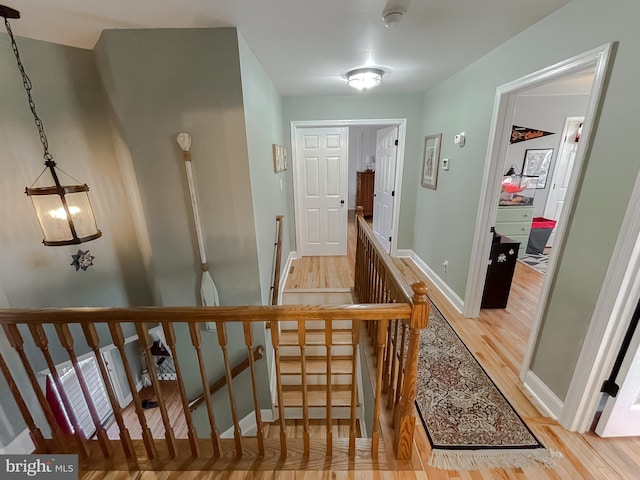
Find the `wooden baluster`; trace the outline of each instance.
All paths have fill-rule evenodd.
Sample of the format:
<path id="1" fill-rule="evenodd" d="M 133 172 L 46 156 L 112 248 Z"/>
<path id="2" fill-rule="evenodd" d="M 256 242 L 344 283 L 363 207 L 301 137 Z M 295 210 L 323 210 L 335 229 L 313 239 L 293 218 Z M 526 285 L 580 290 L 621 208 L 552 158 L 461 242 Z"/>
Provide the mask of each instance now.
<path id="1" fill-rule="evenodd" d="M 363 293 L 364 295 L 363 286 L 363 273 L 364 269 L 363 260 L 364 247 L 362 235 L 363 235 L 359 220 L 363 213 L 363 208 L 359 205 L 356 209 L 356 226 L 357 230 L 356 261 L 355 269 L 356 275 L 355 282 L 356 292 L 360 302 L 364 302 Z"/>
<path id="2" fill-rule="evenodd" d="M 398 362 L 398 371 L 397 375 L 393 417 L 393 423 L 394 427 L 399 423 L 399 407 L 402 390 L 405 365 L 405 351 L 407 328 L 407 321 L 401 321 L 402 327 L 401 341 L 400 346 Z"/>
<path id="3" fill-rule="evenodd" d="M 352 320 L 352 353 L 353 357 L 352 366 L 352 374 L 351 378 L 352 384 L 351 393 L 350 416 L 349 452 L 349 458 L 355 458 L 355 447 L 357 434 L 356 417 L 356 410 L 358 398 L 357 391 L 357 366 L 359 362 L 359 347 L 360 325 L 360 320 Z"/>
<path id="4" fill-rule="evenodd" d="M 333 442 L 332 437 L 332 388 L 332 346 L 333 338 L 332 331 L 333 329 L 332 320 L 325 320 L 325 335 L 326 357 L 326 371 L 327 369 L 326 381 L 326 457 L 332 457 L 332 448 Z"/>
<path id="5" fill-rule="evenodd" d="M 391 371 L 393 351 L 392 350 L 391 322 L 387 322 L 386 342 L 386 346 L 383 367 L 383 381 L 382 390 L 383 394 L 387 394 L 390 390 L 391 378 Z"/>
<path id="6" fill-rule="evenodd" d="M 35 373 L 24 350 L 24 340 L 16 324 L 4 324 L 3 327 L 10 345 L 17 353 L 25 369 L 25 371 L 51 430 L 53 442 L 53 448 L 56 453 L 64 453 L 67 451 L 66 446 L 66 439 L 59 427 L 49 404 L 40 386 Z"/>
<path id="7" fill-rule="evenodd" d="M 30 324 L 28 327 L 36 345 L 41 351 L 56 386 L 58 393 L 63 404 L 68 418 L 74 430 L 74 436 L 81 456 L 86 457 L 90 456 L 90 450 L 84 433 L 80 427 L 78 420 L 73 409 L 70 401 L 63 386 L 55 364 L 48 349 L 48 340 L 45 330 L 41 324 Z"/>
<path id="8" fill-rule="evenodd" d="M 421 330 L 427 327 L 429 319 L 429 301 L 427 296 L 428 290 L 426 285 L 422 282 L 417 282 L 412 285 L 414 293 L 412 300 L 412 310 L 410 324 L 409 340 L 402 393 L 400 401 L 400 407 L 399 420 L 396 426 L 394 447 L 396 452 L 396 458 L 400 460 L 407 460 L 411 458 L 412 447 L 415 427 L 415 419 L 413 413 L 417 387 L 417 378 L 419 347 Z"/>
<path id="9" fill-rule="evenodd" d="M 370 298 L 369 303 L 376 303 L 377 274 L 377 270 L 376 259 L 377 259 L 375 251 L 372 244 L 370 244 L 371 266 L 371 287 Z"/>
<path id="10" fill-rule="evenodd" d="M 298 339 L 300 351 L 301 372 L 302 394 L 303 422 L 303 432 L 304 456 L 308 458 L 310 451 L 309 416 L 308 405 L 308 390 L 307 381 L 306 358 L 306 354 L 305 350 L 306 346 L 306 324 L 305 320 L 298 320 Z"/>
<path id="11" fill-rule="evenodd" d="M 81 390 L 88 408 L 89 413 L 96 429 L 96 435 L 105 458 L 110 458 L 113 454 L 109 440 L 96 408 L 85 378 L 85 377 L 74 350 L 74 340 L 68 324 L 55 324 L 55 328 L 61 345 L 67 352 L 75 372 Z"/>
<path id="12" fill-rule="evenodd" d="M 375 391 L 373 420 L 372 433 L 372 456 L 374 459 L 378 457 L 378 451 L 380 431 L 380 415 L 382 400 L 383 373 L 385 358 L 385 352 L 384 352 L 387 341 L 387 320 L 380 321 L 376 345 L 378 353 L 377 358 L 377 367 Z"/>
<path id="13" fill-rule="evenodd" d="M 216 322 L 217 328 L 216 327 L 220 347 L 222 349 L 225 372 L 226 379 L 232 417 L 234 430 L 234 437 L 237 457 L 242 457 L 242 435 L 239 423 L 239 419 L 235 400 L 232 387 L 232 380 L 233 378 L 228 357 L 227 344 L 226 324 L 223 322 Z"/>
<path id="14" fill-rule="evenodd" d="M 377 257 L 374 250 L 372 248 L 372 294 L 370 303 L 378 303 L 377 295 L 378 279 L 378 273 L 377 268 L 378 266 L 377 261 Z"/>
<path id="15" fill-rule="evenodd" d="M 255 362 L 253 350 L 253 339 L 252 322 L 243 322 L 243 326 L 245 342 L 247 348 L 248 354 L 254 405 L 255 416 L 256 420 L 258 449 L 260 455 L 264 455 L 265 452 L 264 447 L 264 435 L 261 415 L 261 411 L 257 392 L 257 388 L 255 374 Z"/>
<path id="16" fill-rule="evenodd" d="M 138 340 L 146 358 L 151 380 L 165 430 L 165 440 L 167 444 L 169 454 L 171 458 L 175 458 L 177 454 L 177 448 L 175 436 L 167 411 L 164 395 L 159 381 L 156 367 L 153 356 L 151 353 L 151 339 L 148 332 L 147 323 L 136 323 L 136 330 L 138 334 Z"/>
<path id="17" fill-rule="evenodd" d="M 28 428 L 30 437 L 36 448 L 36 453 L 52 453 L 41 431 L 37 426 L 25 401 L 17 385 L 14 380 L 10 370 L 3 357 L 0 351 L 0 368 L 5 378 L 9 388 Z"/>
<path id="18" fill-rule="evenodd" d="M 104 360 L 100 351 L 100 340 L 96 329 L 94 323 L 83 323 L 82 326 L 87 343 L 93 352 L 111 405 L 114 416 L 120 432 L 120 438 L 124 453 L 127 458 L 131 458 L 134 454 L 134 449 L 129 432 L 124 422 L 122 415 L 122 411 L 112 386 Z"/>
<path id="19" fill-rule="evenodd" d="M 376 303 L 384 303 L 383 292 L 384 289 L 383 278 L 384 267 L 382 259 L 379 257 L 377 257 L 378 268 L 377 271 L 378 275 L 377 282 L 377 299 Z"/>
<path id="20" fill-rule="evenodd" d="M 391 366 L 389 381 L 389 388 L 390 390 L 388 394 L 386 407 L 388 411 L 393 408 L 395 397 L 395 385 L 394 381 L 398 372 L 398 357 L 400 354 L 398 348 L 399 320 L 393 320 L 394 328 L 394 332 L 393 341 L 390 345 L 391 355 L 392 355 Z"/>
<path id="21" fill-rule="evenodd" d="M 155 458 L 157 454 L 152 434 L 148 426 L 144 412 L 138 392 L 136 388 L 136 383 L 133 376 L 125 350 L 125 338 L 120 323 L 109 323 L 109 328 L 113 342 L 120 355 L 128 384 L 132 397 L 135 409 L 142 431 L 142 437 L 148 457 L 151 459 Z"/>
<path id="22" fill-rule="evenodd" d="M 215 420 L 215 416 L 211 402 L 211 399 L 209 393 L 209 385 L 204 362 L 201 350 L 201 338 L 200 327 L 198 323 L 190 323 L 189 328 L 191 339 L 196 353 L 199 366 L 201 381 L 210 427 L 210 432 L 214 455 L 220 457 L 220 452 L 219 437 Z"/>
<path id="23" fill-rule="evenodd" d="M 189 402 L 186 392 L 177 353 L 175 332 L 172 323 L 163 321 L 162 325 L 167 345 L 171 351 L 176 373 L 179 391 L 188 432 L 189 443 L 193 458 L 199 457 L 199 449 L 197 433 L 193 423 Z"/>
<path id="24" fill-rule="evenodd" d="M 280 432 L 281 454 L 281 458 L 285 458 L 287 455 L 287 443 L 285 427 L 285 422 L 284 399 L 282 385 L 279 346 L 279 324 L 276 320 L 271 322 L 272 345 L 274 349 L 274 353 L 276 373 L 276 378 L 278 402 Z"/>

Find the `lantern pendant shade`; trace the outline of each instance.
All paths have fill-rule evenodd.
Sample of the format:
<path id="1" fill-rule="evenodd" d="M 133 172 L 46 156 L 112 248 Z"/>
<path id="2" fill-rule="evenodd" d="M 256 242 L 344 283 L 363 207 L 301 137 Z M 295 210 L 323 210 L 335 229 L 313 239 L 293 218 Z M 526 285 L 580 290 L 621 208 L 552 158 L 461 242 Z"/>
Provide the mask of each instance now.
<path id="1" fill-rule="evenodd" d="M 5 27 L 10 39 L 12 48 L 27 96 L 29 106 L 35 122 L 43 148 L 45 164 L 45 169 L 31 187 L 27 187 L 25 192 L 31 199 L 44 237 L 43 242 L 45 246 L 60 246 L 81 244 L 101 237 L 102 233 L 97 227 L 88 194 L 89 188 L 86 184 L 66 185 L 61 184 L 56 171 L 56 164 L 48 149 L 48 142 L 42 121 L 37 114 L 35 102 L 32 96 L 32 83 L 25 71 L 10 24 L 8 19 L 17 19 L 21 17 L 18 11 L 0 4 L 0 17 L 4 18 Z M 35 187 L 35 185 L 48 168 L 54 182 L 54 186 Z M 78 182 L 71 177 L 73 181 Z"/>
<path id="2" fill-rule="evenodd" d="M 44 237 L 43 244 L 47 246 L 55 246 L 74 245 L 90 241 L 101 237 L 102 233 L 97 226 L 88 194 L 90 188 L 86 185 L 56 186 L 32 188 L 26 188 L 26 193 L 31 199 Z"/>

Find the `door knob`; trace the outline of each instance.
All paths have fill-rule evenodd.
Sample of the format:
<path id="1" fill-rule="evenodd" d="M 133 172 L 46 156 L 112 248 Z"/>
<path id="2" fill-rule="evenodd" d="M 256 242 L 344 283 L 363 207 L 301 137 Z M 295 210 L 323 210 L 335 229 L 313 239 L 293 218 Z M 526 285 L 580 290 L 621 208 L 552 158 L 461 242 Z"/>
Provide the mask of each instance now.
<path id="1" fill-rule="evenodd" d="M 346 202 L 343 200 L 341 200 L 340 203 L 343 204 Z"/>

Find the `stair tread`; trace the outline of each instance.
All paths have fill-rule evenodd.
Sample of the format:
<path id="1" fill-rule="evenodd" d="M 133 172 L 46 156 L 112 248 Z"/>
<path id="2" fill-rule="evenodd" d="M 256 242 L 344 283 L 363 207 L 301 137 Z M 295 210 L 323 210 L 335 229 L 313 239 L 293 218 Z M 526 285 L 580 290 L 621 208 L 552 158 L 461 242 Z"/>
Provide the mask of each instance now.
<path id="1" fill-rule="evenodd" d="M 347 407 L 351 405 L 351 385 L 334 385 L 332 388 L 332 407 Z M 284 407 L 302 407 L 302 386 L 298 385 L 288 385 L 283 387 L 283 403 Z M 308 407 L 326 407 L 326 386 L 310 385 L 307 387 Z"/>
<path id="2" fill-rule="evenodd" d="M 327 371 L 326 356 L 306 356 L 306 373 L 313 375 L 326 375 Z M 280 358 L 281 374 L 286 375 L 301 375 L 301 358 L 298 356 L 288 356 Z M 351 374 L 353 365 L 352 357 L 347 357 L 343 356 L 338 358 L 332 356 L 331 370 L 333 374 Z"/>
<path id="3" fill-rule="evenodd" d="M 332 332 L 332 345 L 352 345 L 352 333 L 351 329 L 334 329 Z M 306 330 L 306 340 L 305 345 L 325 345 L 325 341 L 326 339 L 324 330 Z M 282 330 L 280 333 L 280 345 L 299 345 L 297 330 Z"/>

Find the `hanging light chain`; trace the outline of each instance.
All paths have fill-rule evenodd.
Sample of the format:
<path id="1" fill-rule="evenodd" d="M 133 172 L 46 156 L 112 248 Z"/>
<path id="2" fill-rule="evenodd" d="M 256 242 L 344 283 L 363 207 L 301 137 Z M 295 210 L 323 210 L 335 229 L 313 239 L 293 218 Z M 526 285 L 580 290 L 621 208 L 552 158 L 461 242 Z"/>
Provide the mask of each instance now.
<path id="1" fill-rule="evenodd" d="M 55 166 L 53 158 L 48 149 L 48 140 L 45 133 L 43 123 L 36 111 L 36 106 L 31 94 L 32 86 L 31 80 L 26 73 L 22 64 L 16 42 L 8 19 L 5 16 L 4 20 L 6 29 L 11 41 L 11 45 L 17 62 L 18 68 L 22 76 L 23 85 L 27 93 L 28 101 L 37 128 L 39 133 L 40 140 L 43 146 L 45 163 L 49 166 L 47 162 L 52 162 L 53 166 Z"/>

